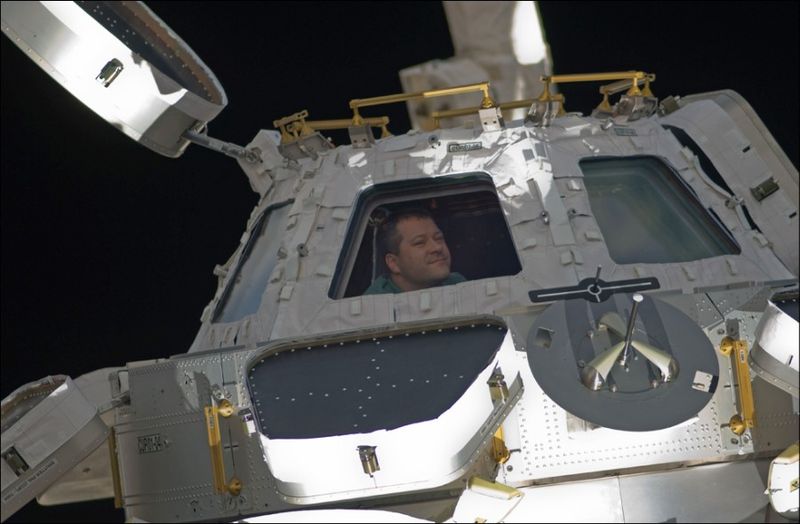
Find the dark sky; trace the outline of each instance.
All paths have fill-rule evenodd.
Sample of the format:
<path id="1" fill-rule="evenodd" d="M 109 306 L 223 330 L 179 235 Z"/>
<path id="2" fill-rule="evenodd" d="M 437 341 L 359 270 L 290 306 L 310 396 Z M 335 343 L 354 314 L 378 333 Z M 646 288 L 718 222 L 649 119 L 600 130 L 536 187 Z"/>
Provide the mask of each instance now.
<path id="1" fill-rule="evenodd" d="M 51 79 L 4 36 L 2 45 L 2 397 L 22 384 L 55 373 L 75 377 L 95 369 L 185 352 L 199 327 L 199 316 L 216 288 L 213 266 L 224 263 L 236 247 L 256 198 L 235 161 L 194 145 L 178 160 L 160 156 L 135 143 L 98 118 Z M 195 50 L 223 83 L 230 104 L 210 126 L 210 135 L 244 145 L 262 128 L 270 128 L 273 120 L 306 108 L 314 119 L 349 117 L 348 99 L 401 92 L 397 70 L 435 58 L 447 58 L 453 53 L 443 9 L 439 3 L 337 3 L 267 4 L 243 2 L 147 2 L 149 6 Z M 791 159 L 798 165 L 798 2 L 542 2 L 540 7 L 557 74 L 639 69 L 658 74 L 654 93 L 660 97 L 724 89 L 735 89 L 749 101 Z M 50 508 L 30 504 L 8 522 L 123 520 L 108 501 Z M 595 85 L 564 88 L 568 110 L 589 112 L 599 100 Z M 404 132 L 408 125 L 404 105 L 394 105 L 370 114 L 389 114 L 395 134 Z"/>

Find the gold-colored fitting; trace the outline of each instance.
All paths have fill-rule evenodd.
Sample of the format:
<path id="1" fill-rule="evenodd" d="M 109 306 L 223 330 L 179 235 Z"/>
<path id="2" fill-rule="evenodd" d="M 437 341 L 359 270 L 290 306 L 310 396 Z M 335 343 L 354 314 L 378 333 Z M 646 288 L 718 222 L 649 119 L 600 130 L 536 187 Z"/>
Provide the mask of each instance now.
<path id="1" fill-rule="evenodd" d="M 288 144 L 298 139 L 299 137 L 311 134 L 313 131 L 306 125 L 305 120 L 308 116 L 308 110 L 301 110 L 303 111 L 273 121 L 273 126 L 281 132 L 281 144 Z"/>
<path id="2" fill-rule="evenodd" d="M 544 87 L 542 92 L 537 100 L 541 102 L 548 102 L 553 99 L 552 95 L 550 91 L 551 81 L 551 77 L 541 77 L 542 82 L 544 83 Z"/>
<path id="3" fill-rule="evenodd" d="M 650 83 L 655 80 L 655 74 L 647 74 L 645 78 L 644 86 L 642 90 L 642 95 L 648 97 L 653 97 L 654 95 L 650 89 Z"/>
<path id="4" fill-rule="evenodd" d="M 729 427 L 734 434 L 741 436 L 747 428 L 747 426 L 741 417 L 737 414 L 732 416 L 729 422 Z"/>
<path id="5" fill-rule="evenodd" d="M 499 464 L 505 464 L 509 459 L 511 454 L 504 442 L 504 435 L 502 427 L 500 426 L 492 438 L 492 457 L 495 462 Z"/>
<path id="6" fill-rule="evenodd" d="M 234 412 L 234 408 L 230 401 L 223 399 L 219 404 L 218 410 L 219 414 L 225 418 L 230 417 Z"/>
<path id="7" fill-rule="evenodd" d="M 725 356 L 730 356 L 734 349 L 735 345 L 735 341 L 730 337 L 725 336 L 720 343 L 720 347 L 719 349 L 721 353 Z"/>
<path id="8" fill-rule="evenodd" d="M 734 415 L 729 422 L 730 429 L 739 436 L 747 429 L 756 427 L 755 407 L 748 360 L 748 348 L 746 342 L 726 336 L 721 340 L 719 350 L 723 355 L 731 357 L 738 384 L 737 392 L 738 394 L 739 414 Z"/>
<path id="9" fill-rule="evenodd" d="M 240 480 L 236 477 L 232 477 L 227 486 L 227 491 L 233 496 L 238 496 L 242 489 L 242 484 Z"/>
<path id="10" fill-rule="evenodd" d="M 603 91 L 603 99 L 597 108 L 600 111 L 608 113 L 611 113 L 613 109 L 610 104 L 608 91 Z"/>

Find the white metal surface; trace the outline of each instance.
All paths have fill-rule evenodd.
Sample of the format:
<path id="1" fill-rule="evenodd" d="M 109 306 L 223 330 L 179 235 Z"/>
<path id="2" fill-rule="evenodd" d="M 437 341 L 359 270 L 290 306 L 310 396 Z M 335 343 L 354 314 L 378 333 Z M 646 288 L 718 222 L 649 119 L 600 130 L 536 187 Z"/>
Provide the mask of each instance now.
<path id="1" fill-rule="evenodd" d="M 0 460 L 2 471 L 2 521 L 7 518 L 23 505 L 47 489 L 50 485 L 104 442 L 109 431 L 98 415 L 95 406 L 88 402 L 69 377 L 60 376 L 47 378 L 21 387 L 3 400 L 3 429 L 0 445 L 3 456 Z"/>
<path id="2" fill-rule="evenodd" d="M 800 395 L 798 387 L 798 376 L 800 356 L 800 342 L 798 338 L 798 321 L 785 313 L 773 303 L 769 301 L 754 333 L 754 345 L 750 353 L 749 358 L 754 371 L 771 383 L 795 396 Z"/>
<path id="3" fill-rule="evenodd" d="M 130 20 L 145 20 L 146 30 L 153 33 L 152 49 L 163 49 L 164 56 L 178 56 L 206 90 L 206 97 L 201 97 L 180 84 L 166 71 L 162 71 L 130 49 L 122 34 L 113 34 L 74 2 L 2 2 L 2 29 L 12 41 L 49 75 L 82 102 L 112 125 L 134 140 L 164 156 L 179 157 L 190 142 L 180 136 L 187 128 L 197 128 L 213 119 L 227 103 L 225 94 L 215 76 L 180 38 L 143 4 L 132 2 L 116 7 L 129 11 Z M 104 85 L 98 79 L 105 67 L 113 62 L 121 69 L 111 82 Z M 135 37 L 136 27 L 131 25 Z"/>
<path id="4" fill-rule="evenodd" d="M 437 59 L 400 70 L 400 77 L 404 92 L 417 92 L 444 87 L 490 81 L 492 94 L 498 103 L 530 98 L 532 93 L 539 93 L 543 85 L 538 77 L 551 74 L 551 60 L 548 47 L 545 41 L 536 2 L 524 1 L 498 2 L 464 2 L 444 1 L 444 6 L 454 46 L 455 56 L 442 60 Z M 459 95 L 454 97 L 429 99 L 421 102 L 414 101 L 408 102 L 409 114 L 413 128 L 428 129 L 430 123 L 422 117 L 438 110 L 479 106 L 480 97 L 476 95 Z M 522 118 L 528 109 L 506 110 L 505 120 Z M 441 127 L 451 127 L 460 121 L 456 119 L 443 119 Z"/>

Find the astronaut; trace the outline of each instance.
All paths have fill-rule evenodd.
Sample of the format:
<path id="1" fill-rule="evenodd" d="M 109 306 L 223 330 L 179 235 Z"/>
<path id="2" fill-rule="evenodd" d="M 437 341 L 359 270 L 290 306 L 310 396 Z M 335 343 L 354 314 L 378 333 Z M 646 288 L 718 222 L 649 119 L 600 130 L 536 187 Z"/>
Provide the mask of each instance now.
<path id="1" fill-rule="evenodd" d="M 363 294 L 397 293 L 465 282 L 466 278 L 457 272 L 451 272 L 451 256 L 443 234 L 429 212 L 422 208 L 410 208 L 391 214 L 380 227 L 379 242 L 385 253 L 384 260 L 389 273 L 379 276 Z"/>

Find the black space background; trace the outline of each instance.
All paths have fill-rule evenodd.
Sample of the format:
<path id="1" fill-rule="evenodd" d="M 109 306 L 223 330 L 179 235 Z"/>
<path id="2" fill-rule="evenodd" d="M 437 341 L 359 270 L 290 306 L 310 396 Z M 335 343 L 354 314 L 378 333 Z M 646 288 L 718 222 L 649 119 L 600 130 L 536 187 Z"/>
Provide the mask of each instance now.
<path id="1" fill-rule="evenodd" d="M 95 369 L 185 352 L 199 327 L 199 316 L 215 290 L 216 279 L 210 271 L 233 253 L 256 198 L 234 160 L 193 145 L 177 160 L 162 157 L 131 141 L 84 107 L 3 37 L 2 50 L 2 397 L 29 381 L 59 372 L 74 377 Z M 348 99 L 401 92 L 397 70 L 432 59 L 452 56 L 453 52 L 442 4 L 389 2 L 264 4 L 232 2 L 148 2 L 149 6 L 191 46 L 222 82 L 229 99 L 228 107 L 210 125 L 210 135 L 243 145 L 275 119 L 306 108 L 314 119 L 346 118 Z M 794 164 L 798 165 L 798 2 L 541 2 L 540 9 L 557 74 L 641 69 L 658 74 L 652 90 L 660 97 L 731 88 L 750 102 Z M 123 514 L 107 501 L 47 508 L 31 503 L 8 521 L 123 521 Z M 588 112 L 600 100 L 594 86 L 566 86 L 567 109 Z M 395 134 L 408 127 L 404 105 L 376 107 L 373 114 L 389 114 Z"/>

